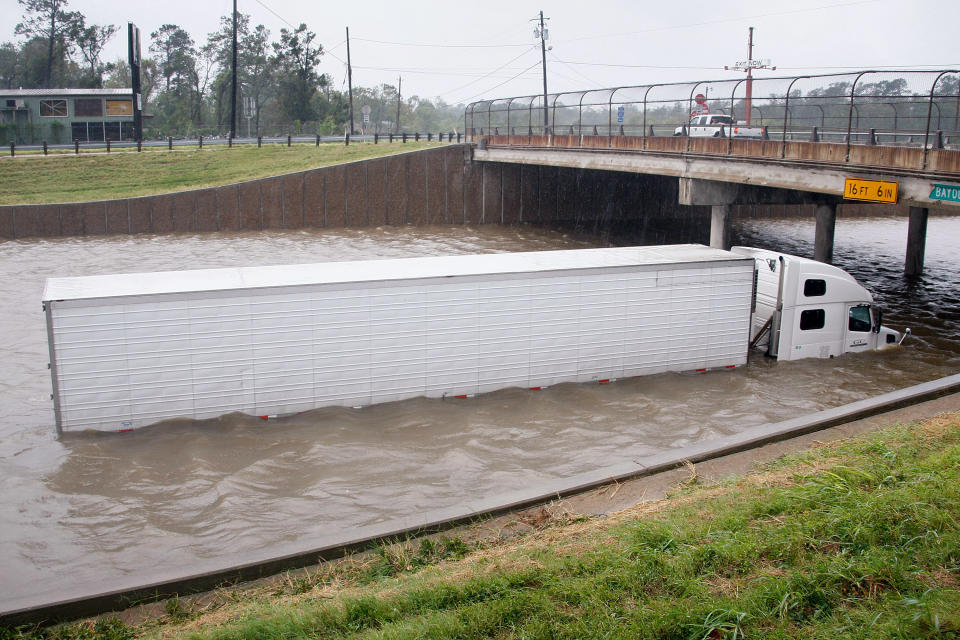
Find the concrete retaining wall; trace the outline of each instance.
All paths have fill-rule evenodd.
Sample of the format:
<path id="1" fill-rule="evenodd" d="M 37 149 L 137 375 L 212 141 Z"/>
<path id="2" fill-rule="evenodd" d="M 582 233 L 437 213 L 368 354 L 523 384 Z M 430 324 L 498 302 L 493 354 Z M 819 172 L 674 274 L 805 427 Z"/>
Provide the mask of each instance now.
<path id="1" fill-rule="evenodd" d="M 94 202 L 0 207 L 0 238 L 14 238 L 236 230 L 289 229 L 308 227 L 356 227 L 387 224 L 427 224 L 463 222 L 465 208 L 464 181 L 466 144 L 378 158 L 223 186 L 159 195 Z"/>
<path id="2" fill-rule="evenodd" d="M 450 145 L 223 186 L 169 194 L 95 202 L 0 207 L 0 239 L 13 239 L 94 235 L 313 228 L 355 228 L 386 225 L 487 224 L 529 224 L 617 236 L 617 241 L 642 243 L 709 242 L 709 207 L 687 207 L 678 205 L 678 183 L 675 177 L 575 168 L 472 161 L 469 145 Z M 812 208 L 798 205 L 737 205 L 733 215 L 751 217 L 798 215 L 812 217 Z M 884 213 L 907 215 L 894 206 L 843 204 L 841 213 Z"/>
<path id="3" fill-rule="evenodd" d="M 597 231 L 637 225 L 642 216 L 702 217 L 702 212 L 677 205 L 676 178 L 580 169 L 472 162 L 469 145 L 450 145 L 228 185 L 168 194 L 94 202 L 0 207 L 0 238 L 10 239 L 91 235 L 381 226 L 386 225 L 483 224 L 531 224 Z"/>

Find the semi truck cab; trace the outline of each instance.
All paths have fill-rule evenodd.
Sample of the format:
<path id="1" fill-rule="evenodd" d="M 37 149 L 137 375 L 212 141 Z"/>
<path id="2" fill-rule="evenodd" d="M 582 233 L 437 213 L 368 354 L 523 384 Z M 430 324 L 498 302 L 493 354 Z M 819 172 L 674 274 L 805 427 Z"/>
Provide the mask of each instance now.
<path id="1" fill-rule="evenodd" d="M 793 360 L 811 357 L 828 358 L 846 353 L 881 349 L 901 344 L 909 329 L 903 334 L 882 325 L 882 313 L 868 290 L 863 287 L 849 274 L 837 267 L 809 259 L 767 250 L 745 247 L 732 247 L 731 252 L 754 257 L 756 264 L 755 304 L 751 325 L 751 342 L 766 349 L 767 354 L 782 360 Z"/>

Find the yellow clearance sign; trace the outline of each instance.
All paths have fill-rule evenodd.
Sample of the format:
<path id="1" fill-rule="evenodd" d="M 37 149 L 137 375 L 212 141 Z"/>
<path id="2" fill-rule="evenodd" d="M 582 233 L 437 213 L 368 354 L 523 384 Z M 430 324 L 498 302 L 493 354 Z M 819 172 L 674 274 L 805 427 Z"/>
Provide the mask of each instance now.
<path id="1" fill-rule="evenodd" d="M 898 182 L 869 180 L 848 178 L 845 180 L 844 199 L 893 204 L 897 203 L 898 193 Z"/>

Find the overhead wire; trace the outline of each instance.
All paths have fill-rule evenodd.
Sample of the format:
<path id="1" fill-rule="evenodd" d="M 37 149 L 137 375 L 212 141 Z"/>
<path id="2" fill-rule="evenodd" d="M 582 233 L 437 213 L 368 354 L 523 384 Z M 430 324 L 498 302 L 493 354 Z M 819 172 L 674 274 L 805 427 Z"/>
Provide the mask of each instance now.
<path id="1" fill-rule="evenodd" d="M 563 64 L 578 75 L 587 80 L 590 84 L 595 85 L 599 84 L 595 80 L 588 77 L 584 74 L 580 73 L 575 67 L 571 66 L 567 62 L 560 59 L 554 54 L 550 51 L 549 53 L 552 60 Z"/>
<path id="2" fill-rule="evenodd" d="M 481 79 L 487 77 L 498 77 L 502 78 L 507 76 L 495 76 L 490 73 L 451 71 L 442 71 L 423 69 L 412 69 L 392 67 L 363 66 L 357 65 L 353 65 L 353 69 L 358 69 L 382 71 L 397 72 L 408 74 L 433 75 L 446 76 L 471 77 L 477 77 Z"/>
<path id="3" fill-rule="evenodd" d="M 293 29 L 297 29 L 298 27 L 294 25 L 266 4 L 261 0 L 254 0 L 260 5 L 269 12 Z M 323 49 L 323 53 L 327 53 L 346 66 L 347 62 L 328 49 Z"/>
<path id="4" fill-rule="evenodd" d="M 933 69 L 948 69 L 960 66 L 960 62 L 954 62 L 956 63 L 938 64 L 896 65 L 875 65 L 867 67 L 862 65 L 858 66 L 785 66 L 778 65 L 778 69 L 791 70 L 832 69 L 844 69 L 863 70 L 867 68 L 876 70 L 883 69 L 909 71 L 921 67 L 929 67 Z"/>
<path id="5" fill-rule="evenodd" d="M 528 53 L 533 50 L 534 46 L 529 46 L 527 50 L 523 51 L 522 53 L 506 62 L 502 65 L 494 69 L 488 73 L 472 81 L 458 87 L 437 95 L 436 97 L 441 97 L 455 93 L 480 81 L 487 77 L 491 76 L 495 73 L 501 70 L 508 65 L 514 62 Z M 507 80 L 509 81 L 527 72 L 530 69 L 528 68 Z"/>
<path id="6" fill-rule="evenodd" d="M 700 70 L 713 70 L 722 69 L 722 67 L 716 66 L 686 66 L 664 65 L 625 64 L 603 63 L 599 63 L 576 61 L 563 60 L 556 58 L 558 62 L 568 65 L 595 66 L 603 67 L 626 68 L 643 68 L 673 70 L 681 69 Z"/>
<path id="7" fill-rule="evenodd" d="M 454 101 L 457 103 L 469 102 L 480 96 L 481 96 L 510 82 L 531 69 L 540 65 L 542 63 L 538 61 L 523 71 L 512 77 L 471 97 L 461 100 Z"/>
<path id="8" fill-rule="evenodd" d="M 491 44 L 443 44 L 421 43 L 410 43 L 387 41 L 365 38 L 354 38 L 354 40 L 369 43 L 396 46 L 436 48 L 494 48 L 517 47 L 527 47 L 530 43 L 513 43 Z"/>
<path id="9" fill-rule="evenodd" d="M 663 31 L 668 31 L 733 22 L 739 22 L 745 20 L 755 20 L 760 18 L 773 17 L 801 13 L 881 2 L 883 0 L 854 0 L 854 1 L 782 11 L 721 18 L 713 20 L 644 29 L 635 31 L 576 37 L 558 41 L 559 42 L 570 42 L 606 38 L 632 36 Z"/>

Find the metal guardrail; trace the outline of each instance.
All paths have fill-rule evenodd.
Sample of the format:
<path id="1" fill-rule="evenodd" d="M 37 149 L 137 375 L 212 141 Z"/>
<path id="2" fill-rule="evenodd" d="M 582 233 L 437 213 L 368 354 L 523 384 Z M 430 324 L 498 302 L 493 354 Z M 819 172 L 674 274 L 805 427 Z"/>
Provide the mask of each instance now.
<path id="1" fill-rule="evenodd" d="M 765 137 L 785 143 L 790 140 L 837 142 L 847 144 L 847 162 L 851 144 L 871 144 L 939 148 L 960 142 L 960 70 L 903 70 L 893 71 L 864 70 L 859 72 L 746 79 L 712 80 L 628 86 L 541 95 L 528 95 L 473 102 L 464 109 L 464 130 L 471 141 L 481 134 L 504 134 L 549 135 L 637 136 L 644 137 L 672 136 L 696 114 L 714 113 L 732 116 L 734 120 L 764 127 Z"/>
<path id="2" fill-rule="evenodd" d="M 203 137 L 184 139 L 167 138 L 163 139 L 136 141 L 126 140 L 120 141 L 112 140 L 81 142 L 77 140 L 70 143 L 58 144 L 39 144 L 19 145 L 12 142 L 9 145 L 9 155 L 14 156 L 19 152 L 34 155 L 38 153 L 48 155 L 52 152 L 80 154 L 81 152 L 102 151 L 109 153 L 115 151 L 139 151 L 143 149 L 168 149 L 202 148 L 206 146 L 263 145 L 273 146 L 280 145 L 305 144 L 338 143 L 348 145 L 352 142 L 379 143 L 405 143 L 412 141 L 462 142 L 463 134 L 456 132 L 423 133 L 417 132 L 405 133 L 375 134 L 348 136 L 314 136 L 240 137 L 236 138 L 210 137 Z"/>

